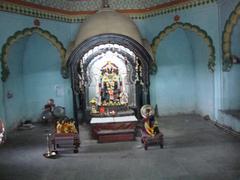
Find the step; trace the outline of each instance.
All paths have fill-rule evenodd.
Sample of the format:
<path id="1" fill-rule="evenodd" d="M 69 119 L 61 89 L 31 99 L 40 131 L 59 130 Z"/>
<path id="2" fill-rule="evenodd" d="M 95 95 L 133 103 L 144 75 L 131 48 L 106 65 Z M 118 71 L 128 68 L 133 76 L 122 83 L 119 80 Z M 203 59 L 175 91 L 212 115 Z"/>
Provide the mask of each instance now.
<path id="1" fill-rule="evenodd" d="M 126 141 L 134 141 L 135 139 L 135 130 L 133 129 L 122 129 L 118 130 L 102 130 L 97 133 L 98 137 L 98 142 L 101 143 L 113 142 Z"/>

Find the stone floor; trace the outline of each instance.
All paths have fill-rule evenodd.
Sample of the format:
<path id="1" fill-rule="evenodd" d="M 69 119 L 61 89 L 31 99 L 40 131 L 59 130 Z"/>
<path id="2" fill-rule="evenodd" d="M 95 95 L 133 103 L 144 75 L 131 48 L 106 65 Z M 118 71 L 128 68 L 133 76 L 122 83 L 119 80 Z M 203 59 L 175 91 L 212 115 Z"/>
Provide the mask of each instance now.
<path id="1" fill-rule="evenodd" d="M 3 180 L 63 180 L 159 180 L 163 179 L 204 180 L 240 180 L 240 137 L 233 136 L 219 129 L 208 121 L 203 120 L 200 116 L 192 115 L 178 115 L 180 116 L 162 117 L 160 123 L 160 130 L 165 134 L 165 146 L 163 150 L 156 146 L 149 147 L 148 151 L 145 151 L 141 144 L 139 139 L 133 142 L 127 142 L 100 144 L 89 138 L 88 131 L 89 126 L 80 126 L 80 135 L 82 142 L 79 153 L 74 154 L 66 150 L 60 153 L 58 159 L 45 159 L 42 154 L 46 151 L 45 133 L 49 126 L 37 125 L 33 130 L 15 131 L 8 135 L 8 143 L 0 147 L 0 179 Z"/>

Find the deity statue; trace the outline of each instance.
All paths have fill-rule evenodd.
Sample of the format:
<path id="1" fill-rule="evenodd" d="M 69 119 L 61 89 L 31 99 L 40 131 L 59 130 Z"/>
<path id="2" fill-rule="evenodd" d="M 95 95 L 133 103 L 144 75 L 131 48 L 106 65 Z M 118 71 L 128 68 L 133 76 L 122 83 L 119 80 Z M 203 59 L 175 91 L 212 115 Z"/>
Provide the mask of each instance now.
<path id="1" fill-rule="evenodd" d="M 91 113 L 93 114 L 98 113 L 97 108 L 97 99 L 96 98 L 92 98 L 90 102 L 91 106 Z"/>
<path id="2" fill-rule="evenodd" d="M 100 105 L 107 106 L 120 105 L 120 94 L 122 90 L 122 83 L 121 78 L 119 74 L 119 70 L 117 66 L 109 61 L 108 61 L 106 65 L 103 66 L 101 70 L 101 74 L 99 82 L 100 96 Z"/>
<path id="3" fill-rule="evenodd" d="M 126 92 L 121 92 L 120 97 L 120 101 L 121 105 L 127 105 L 128 103 L 128 96 Z"/>

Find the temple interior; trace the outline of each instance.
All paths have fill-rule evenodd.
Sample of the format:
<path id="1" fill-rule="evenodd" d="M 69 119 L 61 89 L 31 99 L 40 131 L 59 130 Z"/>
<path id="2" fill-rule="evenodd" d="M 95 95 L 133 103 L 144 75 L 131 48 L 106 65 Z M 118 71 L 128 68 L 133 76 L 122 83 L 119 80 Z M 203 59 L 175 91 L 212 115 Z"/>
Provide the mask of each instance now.
<path id="1" fill-rule="evenodd" d="M 0 5 L 0 64 L 1 77 L 0 85 L 0 179 L 87 179 L 114 179 L 145 180 L 168 179 L 240 179 L 240 173 L 240 36 L 240 0 L 83 0 L 1 0 Z"/>

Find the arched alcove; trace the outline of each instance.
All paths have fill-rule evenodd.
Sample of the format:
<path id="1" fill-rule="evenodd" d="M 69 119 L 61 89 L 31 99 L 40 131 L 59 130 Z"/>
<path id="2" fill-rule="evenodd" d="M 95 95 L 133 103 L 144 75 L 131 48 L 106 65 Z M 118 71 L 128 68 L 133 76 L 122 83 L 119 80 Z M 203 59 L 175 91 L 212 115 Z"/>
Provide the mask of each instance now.
<path id="1" fill-rule="evenodd" d="M 151 45 L 152 47 L 153 53 L 156 54 L 159 43 L 170 33 L 175 31 L 176 29 L 180 28 L 194 32 L 199 36 L 202 37 L 202 38 L 208 47 L 209 50 L 208 55 L 208 63 L 207 65 L 210 71 L 214 72 L 215 62 L 215 50 L 212 39 L 211 38 L 207 33 L 206 31 L 195 25 L 193 25 L 189 23 L 175 22 L 177 23 L 174 23 L 169 26 L 168 26 L 156 36 L 153 40 Z"/>
<path id="2" fill-rule="evenodd" d="M 206 32 L 200 36 L 195 26 L 186 26 L 189 28 L 183 28 L 184 24 L 175 23 L 173 26 L 169 26 L 154 39 L 152 46 L 154 50 L 158 67 L 158 71 L 156 75 L 152 76 L 150 92 L 151 94 L 151 102 L 158 105 L 160 112 L 164 115 L 183 113 L 197 113 L 203 115 L 209 115 L 212 119 L 214 110 L 214 95 L 213 78 L 214 62 L 212 58 L 214 55 L 214 48 L 209 45 L 211 40 L 207 38 Z"/>
<path id="3" fill-rule="evenodd" d="M 237 4 L 237 5 L 230 15 L 225 25 L 222 38 L 223 38 L 222 44 L 223 62 L 223 71 L 230 71 L 233 63 L 233 55 L 237 55 L 238 54 L 233 54 L 236 53 L 231 51 L 235 51 L 236 48 L 232 42 L 233 41 L 238 39 L 237 36 L 235 36 L 239 28 L 240 7 L 240 3 Z"/>
<path id="4" fill-rule="evenodd" d="M 222 110 L 223 113 L 221 117 L 220 122 L 229 126 L 235 130 L 239 132 L 240 127 L 238 122 L 240 118 L 240 48 L 239 50 L 240 42 L 240 3 L 238 3 L 226 22 L 223 33 L 222 53 L 223 55 L 223 76 L 222 80 L 223 86 L 222 84 L 223 90 L 223 105 Z"/>
<path id="5" fill-rule="evenodd" d="M 66 107 L 66 111 L 68 116 L 72 117 L 72 105 L 70 90 L 70 80 L 63 79 L 59 71 L 61 67 L 61 56 L 56 48 L 45 38 L 38 33 L 32 33 L 32 34 L 18 39 L 18 40 L 11 44 L 8 50 L 7 60 L 10 73 L 8 78 L 3 82 L 4 94 L 5 117 L 7 126 L 10 127 L 14 126 L 21 121 L 30 120 L 34 121 L 38 120 L 44 105 L 49 98 L 53 98 L 57 105 Z"/>
<path id="6" fill-rule="evenodd" d="M 52 34 L 48 31 L 42 29 L 38 27 L 34 27 L 30 28 L 26 28 L 20 31 L 15 32 L 12 36 L 8 37 L 8 38 L 2 48 L 1 60 L 2 72 L 1 71 L 2 76 L 1 77 L 2 81 L 4 81 L 7 79 L 10 72 L 8 66 L 8 61 L 7 61 L 9 53 L 9 50 L 14 43 L 20 39 L 26 37 L 26 36 L 30 36 L 34 33 L 37 33 L 48 40 L 53 46 L 57 48 L 60 54 L 61 65 L 61 69 L 60 70 L 62 74 L 62 75 L 65 79 L 67 76 L 66 68 L 65 57 L 66 51 L 63 45 L 57 38 L 57 37 Z"/>

